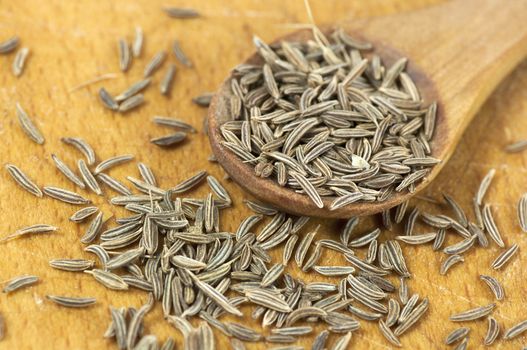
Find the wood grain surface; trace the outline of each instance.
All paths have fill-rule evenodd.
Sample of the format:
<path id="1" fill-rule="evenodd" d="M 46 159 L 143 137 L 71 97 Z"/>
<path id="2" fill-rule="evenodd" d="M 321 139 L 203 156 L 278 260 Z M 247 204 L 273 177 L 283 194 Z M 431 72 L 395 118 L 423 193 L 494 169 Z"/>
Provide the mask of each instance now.
<path id="1" fill-rule="evenodd" d="M 223 175 L 221 168 L 206 161 L 211 151 L 207 139 L 202 133 L 190 135 L 188 141 L 173 149 L 163 150 L 149 143 L 150 138 L 168 133 L 167 129 L 154 125 L 151 120 L 154 115 L 172 116 L 185 120 L 201 130 L 206 111 L 192 104 L 191 98 L 203 92 L 215 90 L 231 68 L 252 52 L 251 35 L 256 34 L 267 41 L 286 33 L 292 24 L 307 22 L 303 1 L 212 0 L 204 1 L 100 1 L 22 0 L 3 2 L 0 8 L 0 41 L 16 34 L 31 51 L 24 74 L 16 79 L 10 71 L 14 55 L 0 56 L 0 162 L 16 164 L 41 186 L 54 185 L 73 190 L 73 186 L 54 168 L 50 155 L 54 152 L 72 167 L 82 155 L 59 140 L 65 136 L 82 137 L 94 147 L 99 160 L 128 152 L 152 167 L 162 187 L 169 187 L 203 168 L 220 179 Z M 439 265 L 446 257 L 428 247 L 403 247 L 412 276 L 409 291 L 429 298 L 431 305 L 426 317 L 401 338 L 404 347 L 410 349 L 440 349 L 445 336 L 458 325 L 447 320 L 450 314 L 494 301 L 488 287 L 478 279 L 479 274 L 489 274 L 498 278 L 505 288 L 506 298 L 497 305 L 494 315 L 505 329 L 527 318 L 526 262 L 527 234 L 521 233 L 516 216 L 517 200 L 526 191 L 527 153 L 509 154 L 502 151 L 505 145 L 527 136 L 527 62 L 523 62 L 495 91 L 472 122 L 454 155 L 424 194 L 439 199 L 442 191 L 450 192 L 470 213 L 473 196 L 481 180 L 490 168 L 496 168 L 497 174 L 485 200 L 493 205 L 496 220 L 507 246 L 517 243 L 520 247 L 519 254 L 500 272 L 492 270 L 489 265 L 501 251 L 495 244 L 466 253 L 464 264 L 455 267 L 445 276 L 438 275 Z M 21 274 L 35 274 L 41 278 L 40 284 L 9 295 L 0 294 L 0 313 L 5 317 L 6 333 L 0 349 L 116 349 L 115 344 L 102 337 L 110 318 L 108 306 L 141 306 L 147 295 L 139 291 L 117 292 L 106 290 L 86 274 L 64 272 L 51 269 L 47 262 L 54 258 L 92 258 L 79 241 L 87 226 L 70 223 L 67 218 L 79 208 L 48 198 L 38 199 L 20 189 L 2 168 L 0 172 L 0 231 L 3 236 L 25 225 L 45 223 L 61 227 L 56 233 L 11 241 L 0 245 L 0 282 Z M 124 115 L 112 113 L 102 108 L 97 97 L 98 87 L 105 86 L 110 92 L 117 93 L 141 77 L 145 64 L 157 51 L 170 49 L 172 40 L 177 38 L 195 66 L 194 70 L 179 66 L 170 99 L 158 94 L 160 71 L 154 76 L 154 86 L 146 91 L 146 105 Z M 317 23 L 330 23 L 362 17 L 377 16 L 429 6 L 442 1 L 428 0 L 341 1 L 333 0 L 311 0 Z M 134 61 L 128 74 L 119 73 L 116 40 L 122 36 L 132 40 L 135 25 L 143 26 L 145 34 L 145 49 L 141 58 Z M 361 330 L 353 335 L 351 347 L 359 349 L 390 349 L 375 324 L 361 321 Z M 249 212 L 241 200 L 247 197 L 236 184 L 223 181 L 235 202 L 234 208 L 223 211 L 222 226 L 232 231 Z M 44 146 L 36 145 L 23 134 L 16 119 L 15 104 L 18 100 L 34 119 L 46 138 Z M 161 341 L 171 336 L 182 342 L 180 333 L 163 320 L 161 309 L 158 304 L 145 320 L 147 333 L 156 334 Z M 72 310 L 59 307 L 45 300 L 45 294 L 97 297 L 98 305 L 82 310 Z M 161 13 L 160 6 L 168 4 L 195 7 L 204 17 L 193 20 L 174 20 Z M 103 198 L 82 190 L 106 215 L 120 216 L 124 213 L 107 203 L 115 193 L 106 188 Z M 470 347 L 480 349 L 487 323 L 483 320 L 461 324 L 471 328 Z M 344 224 L 338 220 L 312 221 L 323 225 L 318 238 L 336 237 Z M 116 73 L 117 78 L 69 93 L 71 87 L 105 73 Z M 128 175 L 138 176 L 136 164 L 132 163 L 111 170 L 111 175 L 123 180 Z M 493 349 L 517 349 L 527 343 L 525 335 L 512 341 L 498 340 Z M 293 265 L 286 270 L 305 281 L 322 280 L 319 276 L 303 273 Z M 425 210 L 438 213 L 442 207 L 417 199 L 411 203 Z M 358 234 L 380 224 L 377 217 L 363 220 Z M 325 252 L 322 258 L 326 265 L 343 263 L 341 257 Z M 215 331 L 218 348 L 229 348 L 228 339 Z M 383 240 L 397 235 L 401 228 L 383 232 Z M 314 337 L 307 337 L 297 344 L 309 348 Z M 250 349 L 270 348 L 271 344 L 248 344 Z M 248 317 L 242 322 L 257 328 L 257 323 Z M 275 250 L 273 257 L 278 258 L 282 250 Z M 195 195 L 203 195 L 206 189 L 202 188 Z M 248 316 L 251 310 L 246 307 L 242 309 Z M 315 331 L 323 330 L 323 325 L 317 325 Z M 447 242 L 452 243 L 457 237 L 449 237 Z M 423 232 L 426 228 L 420 225 L 417 230 Z"/>

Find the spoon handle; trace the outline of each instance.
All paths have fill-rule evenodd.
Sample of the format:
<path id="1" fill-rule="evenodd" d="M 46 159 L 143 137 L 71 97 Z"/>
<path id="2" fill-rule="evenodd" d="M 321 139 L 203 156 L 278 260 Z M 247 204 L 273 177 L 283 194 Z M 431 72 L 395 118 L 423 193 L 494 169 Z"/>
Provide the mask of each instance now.
<path id="1" fill-rule="evenodd" d="M 373 43 L 384 52 L 392 53 L 392 61 L 402 55 L 409 58 L 408 70 L 423 93 L 423 98 L 428 101 L 438 100 L 439 112 L 434 148 L 441 151 L 438 155 L 445 162 L 453 152 L 463 132 L 479 108 L 499 83 L 527 54 L 527 0 L 453 0 L 440 5 L 419 10 L 390 16 L 351 21 L 344 24 L 344 28 Z"/>

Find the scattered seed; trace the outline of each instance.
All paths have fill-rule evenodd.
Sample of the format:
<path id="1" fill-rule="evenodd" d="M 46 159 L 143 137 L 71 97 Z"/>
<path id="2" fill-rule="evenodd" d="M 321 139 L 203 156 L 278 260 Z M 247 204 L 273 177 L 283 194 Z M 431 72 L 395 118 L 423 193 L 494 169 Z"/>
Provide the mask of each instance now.
<path id="1" fill-rule="evenodd" d="M 450 333 L 449 334 L 445 340 L 445 344 L 447 345 L 451 345 L 466 337 L 467 337 L 468 333 L 469 333 L 470 329 L 465 327 L 461 327 L 454 330 Z"/>
<path id="2" fill-rule="evenodd" d="M 121 71 L 126 72 L 129 68 L 131 61 L 130 50 L 128 44 L 125 39 L 119 39 L 118 44 L 119 66 L 121 70 Z"/>
<path id="3" fill-rule="evenodd" d="M 6 164 L 5 167 L 8 172 L 18 185 L 30 193 L 37 197 L 42 197 L 42 192 L 38 186 L 22 172 L 19 168 L 14 165 L 10 164 Z"/>
<path id="4" fill-rule="evenodd" d="M 27 275 L 22 275 L 24 276 L 19 276 L 11 279 L 5 284 L 3 290 L 2 288 L 3 293 L 9 293 L 34 284 L 38 282 L 39 278 L 37 276 Z"/>
<path id="5" fill-rule="evenodd" d="M 173 43 L 173 52 L 177 60 L 181 63 L 189 68 L 193 67 L 192 63 L 187 57 L 181 48 L 178 41 L 176 39 Z"/>
<path id="6" fill-rule="evenodd" d="M 85 188 L 85 184 L 84 183 L 63 161 L 59 159 L 56 155 L 52 154 L 51 156 L 54 163 L 57 169 L 69 180 L 79 187 L 83 189 Z"/>
<path id="7" fill-rule="evenodd" d="M 16 104 L 17 116 L 20 124 L 23 130 L 29 138 L 38 144 L 44 144 L 45 140 L 40 131 L 33 122 L 18 102 Z"/>
<path id="8" fill-rule="evenodd" d="M 66 137 L 65 138 L 61 138 L 61 141 L 76 148 L 77 149 L 85 156 L 88 165 L 92 165 L 95 164 L 96 159 L 94 150 L 93 149 L 87 142 L 80 138 L 76 138 Z"/>
<path id="9" fill-rule="evenodd" d="M 56 187 L 49 186 L 45 186 L 43 189 L 44 194 L 48 195 L 48 196 L 61 201 L 72 204 L 80 205 L 87 204 L 91 203 L 91 201 L 74 192 L 63 189 Z"/>
<path id="10" fill-rule="evenodd" d="M 450 316 L 450 320 L 456 322 L 472 321 L 486 316 L 490 314 L 494 310 L 495 304 L 493 303 L 488 305 L 475 308 L 456 314 Z"/>
<path id="11" fill-rule="evenodd" d="M 18 77 L 19 76 L 23 73 L 24 68 L 27 57 L 29 53 L 29 49 L 25 47 L 19 50 L 16 55 L 13 63 L 12 70 L 14 75 Z"/>
<path id="12" fill-rule="evenodd" d="M 166 7 L 165 7 L 163 9 L 170 17 L 175 18 L 183 19 L 194 18 L 198 17 L 201 15 L 195 9 L 189 8 Z"/>
<path id="13" fill-rule="evenodd" d="M 500 269 L 501 268 L 515 255 L 519 248 L 517 244 L 514 244 L 509 248 L 502 253 L 492 262 L 491 267 L 496 270 Z"/>
<path id="14" fill-rule="evenodd" d="M 46 295 L 47 299 L 59 305 L 72 308 L 81 308 L 90 306 L 96 303 L 96 298 L 78 297 L 68 297 L 62 296 Z"/>
<path id="15" fill-rule="evenodd" d="M 527 320 L 526 320 L 519 323 L 508 329 L 505 333 L 503 337 L 504 339 L 509 340 L 514 338 L 527 331 Z"/>
<path id="16" fill-rule="evenodd" d="M 493 293 L 497 300 L 503 300 L 504 296 L 505 296 L 503 288 L 497 279 L 491 276 L 485 275 L 480 275 L 480 279 L 484 281 L 489 287 Z"/>
<path id="17" fill-rule="evenodd" d="M 488 346 L 492 344 L 495 340 L 499 334 L 500 330 L 500 328 L 499 324 L 496 319 L 495 319 L 491 316 L 488 317 L 488 321 L 487 332 L 484 341 L 484 345 Z"/>
<path id="18" fill-rule="evenodd" d="M 15 36 L 13 37 L 8 39 L 2 42 L 0 42 L 0 54 L 7 54 L 13 51 L 18 46 L 19 42 L 19 38 Z"/>

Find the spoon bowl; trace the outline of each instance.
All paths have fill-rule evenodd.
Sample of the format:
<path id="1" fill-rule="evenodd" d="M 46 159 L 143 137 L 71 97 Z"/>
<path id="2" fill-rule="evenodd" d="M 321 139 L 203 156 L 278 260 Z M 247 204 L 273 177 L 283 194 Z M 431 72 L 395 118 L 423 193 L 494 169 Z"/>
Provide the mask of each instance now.
<path id="1" fill-rule="evenodd" d="M 263 178 L 256 176 L 253 166 L 244 162 L 220 143 L 223 139 L 219 127 L 229 119 L 231 90 L 230 86 L 231 76 L 224 81 L 212 101 L 209 110 L 209 139 L 216 158 L 230 176 L 244 189 L 259 199 L 289 213 L 329 218 L 346 218 L 382 212 L 407 200 L 427 186 L 437 175 L 452 154 L 465 129 L 481 105 L 496 86 L 520 61 L 527 53 L 527 27 L 522 22 L 527 12 L 527 1 L 520 0 L 504 4 L 498 0 L 456 0 L 440 6 L 393 16 L 344 23 L 340 26 L 353 37 L 372 43 L 374 50 L 388 66 L 401 57 L 409 59 L 406 69 L 418 88 L 425 106 L 437 100 L 438 108 L 435 133 L 430 143 L 433 152 L 429 156 L 443 160 L 432 168 L 428 175 L 416 185 L 414 192 L 395 192 L 382 202 L 357 202 L 335 210 L 328 210 L 334 197 L 322 197 L 325 206 L 319 209 L 307 195 L 297 193 L 292 189 L 280 186 L 273 178 Z M 274 41 L 297 41 L 304 42 L 312 38 L 311 30 L 299 30 Z M 262 64 L 263 60 L 255 53 L 244 62 L 251 64 Z M 325 35 L 333 31 L 328 28 L 324 28 Z"/>

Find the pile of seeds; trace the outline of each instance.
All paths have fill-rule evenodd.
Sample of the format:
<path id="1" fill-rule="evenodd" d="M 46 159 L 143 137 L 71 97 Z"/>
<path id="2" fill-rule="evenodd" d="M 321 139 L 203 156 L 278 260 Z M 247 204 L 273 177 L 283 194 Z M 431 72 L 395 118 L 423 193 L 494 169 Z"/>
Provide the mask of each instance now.
<path id="1" fill-rule="evenodd" d="M 274 178 L 278 184 L 308 195 L 320 209 L 324 206 L 321 197 L 335 197 L 329 209 L 333 210 L 357 201 L 385 201 L 394 191 L 413 190 L 416 183 L 425 177 L 438 160 L 431 157 L 430 141 L 434 133 L 437 105 L 424 106 L 417 88 L 405 70 L 407 59 L 401 58 L 388 68 L 384 68 L 380 56 L 373 54 L 364 59 L 361 52 L 373 48 L 370 44 L 356 42 L 340 29 L 331 34 L 331 41 L 315 30 L 315 40 L 304 43 L 284 41 L 272 47 L 255 37 L 254 42 L 263 65 L 243 64 L 235 68 L 231 82 L 230 119 L 220 127 L 225 146 L 245 162 L 253 165 L 257 176 Z"/>
<path id="2" fill-rule="evenodd" d="M 382 214 L 384 226 L 389 229 L 405 220 L 405 234 L 394 240 L 380 241 L 381 228 L 353 237 L 359 220 L 355 218 L 348 221 L 338 240 L 316 239 L 318 227 L 303 232 L 309 217 L 294 217 L 262 204 L 246 201 L 247 206 L 256 213 L 241 222 L 235 233 L 221 230 L 220 211 L 232 205 L 230 196 L 218 180 L 202 171 L 168 189 L 159 188 L 153 170 L 141 162 L 137 165 L 141 179 L 126 177 L 138 193 L 134 192 L 106 173 L 114 167 L 134 159 L 131 155 L 118 156 L 96 163 L 96 155 L 92 147 L 80 138 L 63 138 L 64 142 L 73 146 L 83 153 L 87 160 L 78 160 L 80 177 L 54 155 L 53 159 L 61 173 L 81 189 L 88 188 L 96 194 L 103 194 L 99 182 L 122 195 L 110 199 L 112 205 L 123 206 L 131 215 L 116 219 L 117 226 L 107 228 L 103 213 L 95 206 L 85 206 L 71 215 L 70 220 L 80 224 L 90 219 L 80 240 L 86 246 L 85 251 L 96 254 L 98 261 L 75 258 L 58 258 L 50 261 L 50 266 L 56 269 L 88 273 L 105 287 L 116 290 L 136 288 L 149 292 L 152 298 L 138 310 L 131 308 L 111 309 L 111 322 L 104 336 L 114 339 L 122 350 L 158 343 L 154 335 L 144 333 L 143 319 L 156 301 L 160 301 L 166 320 L 182 332 L 187 347 L 193 349 L 214 349 L 214 338 L 210 326 L 233 338 L 233 347 L 240 346 L 240 342 L 262 341 L 289 344 L 312 332 L 311 322 L 324 322 L 328 328 L 317 336 L 314 349 L 323 349 L 330 333 L 342 334 L 332 348 L 345 348 L 353 332 L 359 331 L 361 320 L 378 322 L 379 329 L 390 343 L 401 346 L 399 338 L 423 316 L 428 307 L 428 298 L 420 300 L 418 294 L 409 295 L 408 280 L 411 276 L 397 239 L 409 244 L 420 244 L 434 241 L 434 249 L 440 249 L 447 233 L 451 231 L 462 236 L 464 240 L 443 250 L 446 254 L 459 257 L 478 241 L 480 245 L 488 244 L 484 231 L 497 243 L 503 242 L 488 210 L 484 209 L 479 223 L 469 222 L 465 213 L 451 196 L 443 196 L 456 217 L 421 213 L 415 208 L 407 214 L 408 202 L 395 209 L 392 225 L 392 210 Z M 35 196 L 47 195 L 70 204 L 85 205 L 91 202 L 80 194 L 56 187 L 44 186 L 43 190 L 14 165 L 7 165 L 7 169 L 19 185 Z M 227 314 L 243 316 L 239 308 L 241 304 L 253 305 L 252 317 L 261 320 L 265 333 L 246 327 L 241 323 L 223 322 L 221 317 Z M 87 307 L 97 302 L 94 297 L 49 295 L 46 299 L 66 307 Z M 286 272 L 291 260 L 304 271 L 336 279 L 334 283 L 300 281 Z M 487 316 L 494 308 L 493 304 L 451 316 L 453 321 L 467 321 Z M 4 292 L 8 293 L 38 282 L 38 276 L 24 275 L 13 279 L 4 286 Z M 57 227 L 41 224 L 21 229 L 2 240 L 14 239 L 23 235 L 51 232 Z M 338 266 L 320 265 L 320 258 L 325 249 L 341 255 L 349 264 Z M 490 286 L 497 300 L 503 299 L 504 291 L 497 279 L 482 274 L 481 279 Z M 205 198 L 191 198 L 183 195 L 206 181 L 211 191 Z M 494 174 L 492 170 L 484 179 L 474 201 L 478 210 Z M 414 228 L 418 219 L 439 231 L 428 234 L 416 234 Z M 279 247 L 283 247 L 282 262 L 273 262 L 268 251 Z M 466 338 L 465 329 L 460 329 L 446 340 L 450 344 Z M 506 340 L 521 333 L 525 325 L 521 323 L 506 333 Z M 204 321 L 197 329 L 188 322 L 193 317 L 199 317 Z M 388 274 L 399 276 L 400 282 L 397 287 L 387 278 Z M 519 221 L 526 219 L 525 206 L 519 206 Z M 169 349 L 175 342 L 169 338 L 165 346 Z M 501 267 L 511 256 L 510 252 L 502 259 Z M 496 329 L 497 320 L 488 321 Z M 444 274 L 451 265 L 440 268 Z M 364 254 L 358 252 L 362 248 L 366 249 Z"/>

